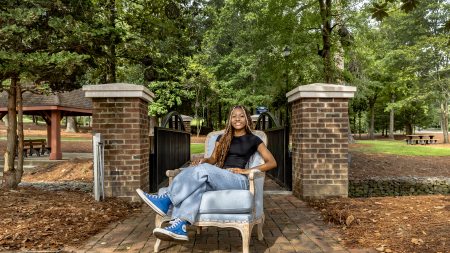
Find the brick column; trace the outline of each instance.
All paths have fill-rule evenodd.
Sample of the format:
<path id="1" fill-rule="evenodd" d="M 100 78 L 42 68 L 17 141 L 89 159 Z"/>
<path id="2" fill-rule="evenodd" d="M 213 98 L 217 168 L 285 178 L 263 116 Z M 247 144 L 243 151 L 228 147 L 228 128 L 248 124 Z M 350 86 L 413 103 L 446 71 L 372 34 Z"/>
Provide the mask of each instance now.
<path id="1" fill-rule="evenodd" d="M 148 110 L 148 103 L 152 101 L 153 95 L 146 87 L 137 85 L 120 83 L 113 84 L 91 85 L 83 87 L 86 97 L 90 97 L 93 101 L 92 130 L 93 134 L 97 133 L 101 133 L 104 141 L 104 158 L 105 196 L 110 197 L 119 197 L 124 198 L 130 201 L 138 201 L 139 199 L 135 192 L 136 187 L 148 191 L 149 184 L 149 133 Z"/>
<path id="2" fill-rule="evenodd" d="M 295 196 L 305 198 L 348 197 L 348 100 L 355 95 L 356 87 L 329 84 L 309 84 L 311 85 L 300 86 L 287 93 L 288 102 L 292 104 L 292 117 L 291 124 L 292 142 L 293 192 Z"/>

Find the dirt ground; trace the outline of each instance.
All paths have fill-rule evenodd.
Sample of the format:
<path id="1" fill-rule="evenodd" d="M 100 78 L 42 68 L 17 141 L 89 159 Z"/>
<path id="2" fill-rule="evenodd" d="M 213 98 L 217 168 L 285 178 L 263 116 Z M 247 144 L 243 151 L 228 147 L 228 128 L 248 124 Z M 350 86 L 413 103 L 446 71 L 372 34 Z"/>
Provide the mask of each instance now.
<path id="1" fill-rule="evenodd" d="M 311 202 L 322 214 L 326 221 L 330 221 L 330 225 L 342 235 L 340 239 L 347 246 L 353 248 L 376 248 L 381 252 L 450 252 L 450 196 L 434 195 L 430 196 L 421 196 L 339 199 Z M 50 250 L 61 249 L 64 245 L 71 246 L 78 245 L 111 223 L 125 218 L 137 208 L 113 198 L 105 202 L 95 202 L 89 193 L 78 191 L 51 191 L 28 187 L 21 187 L 15 191 L 0 190 L 0 250 Z M 350 179 L 361 179 L 375 177 L 418 176 L 439 176 L 450 177 L 450 157 L 412 157 L 352 152 L 349 173 Z M 71 182 L 92 182 L 92 161 L 84 159 L 77 159 L 45 167 L 40 167 L 27 171 L 23 178 L 24 182 L 66 181 Z M 91 152 L 91 141 L 77 142 L 63 142 L 62 147 L 63 152 Z M 45 136 L 45 129 L 30 129 L 26 134 L 37 136 Z M 63 132 L 61 135 L 89 139 L 90 133 L 69 134 Z M 0 141 L 0 152 L 3 153 L 4 141 Z M 0 125 L 0 135 L 3 135 L 4 128 Z M 199 142 L 204 140 L 194 140 Z"/>
<path id="2" fill-rule="evenodd" d="M 18 189 L 9 191 L 0 189 L 0 251 L 6 251 L 17 250 L 21 251 L 28 250 L 38 251 L 47 250 L 58 250 L 66 246 L 77 246 L 106 227 L 110 223 L 122 220 L 139 207 L 117 199 L 111 198 L 104 202 L 96 202 L 93 198 L 91 193 L 63 189 L 54 191 L 30 187 L 19 187 Z M 22 182 L 52 182 L 93 183 L 92 159 L 75 159 L 74 160 L 53 164 L 46 167 L 38 167 L 25 171 Z M 62 132 L 62 137 L 73 137 L 86 139 L 88 141 L 62 142 L 62 152 L 92 152 L 90 133 L 68 133 Z M 31 130 L 25 130 L 25 136 L 46 136 L 44 126 L 32 126 Z M 6 142 L 0 140 L 0 153 L 3 154 Z M 6 129 L 0 124 L 0 136 L 6 136 Z"/>
<path id="3" fill-rule="evenodd" d="M 436 176 L 450 177 L 450 157 L 429 157 L 425 156 L 421 157 L 417 156 L 404 156 L 381 154 L 372 154 L 356 152 L 351 152 L 351 162 L 349 170 L 349 179 L 365 179 L 375 177 L 385 177 L 408 176 L 427 177 Z"/>
<path id="4" fill-rule="evenodd" d="M 341 239 L 345 245 L 351 248 L 366 247 L 374 248 L 381 252 L 427 253 L 450 252 L 450 196 L 435 195 L 433 196 L 413 196 L 391 197 L 357 198 L 351 198 L 312 202 L 310 203 L 323 213 L 324 219 L 330 221 L 334 229 L 342 235 Z"/>
<path id="5" fill-rule="evenodd" d="M 30 170 L 25 171 L 21 181 L 28 182 L 50 182 L 54 181 L 58 182 L 65 181 L 72 181 L 92 183 L 93 181 L 93 166 L 92 159 L 73 159 L 73 160 L 50 165 L 45 167 L 36 167 Z"/>
<path id="6" fill-rule="evenodd" d="M 128 216 L 133 211 L 133 207 L 127 203 L 116 199 L 109 199 L 105 202 L 96 202 L 89 193 L 70 191 L 51 191 L 28 187 L 20 187 L 19 189 L 10 191 L 0 190 L 0 251 L 5 250 L 57 250 L 62 248 L 67 245 L 75 246 L 83 242 L 103 229 L 110 223 L 120 220 Z"/>

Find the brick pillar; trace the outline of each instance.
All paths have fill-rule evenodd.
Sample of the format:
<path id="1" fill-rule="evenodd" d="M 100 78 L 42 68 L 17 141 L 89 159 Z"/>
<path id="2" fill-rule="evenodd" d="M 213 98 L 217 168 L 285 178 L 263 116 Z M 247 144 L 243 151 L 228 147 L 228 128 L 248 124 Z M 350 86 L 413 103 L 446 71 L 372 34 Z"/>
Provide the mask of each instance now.
<path id="1" fill-rule="evenodd" d="M 355 95 L 356 87 L 329 84 L 309 84 L 311 85 L 300 86 L 287 93 L 288 102 L 292 104 L 292 117 L 291 124 L 292 142 L 293 192 L 295 196 L 305 198 L 348 197 L 348 100 Z"/>
<path id="2" fill-rule="evenodd" d="M 130 201 L 138 201 L 139 198 L 135 192 L 135 188 L 140 188 L 147 192 L 149 188 L 149 137 L 148 104 L 153 100 L 153 95 L 146 87 L 137 85 L 120 83 L 113 84 L 91 85 L 83 87 L 86 97 L 90 97 L 93 101 L 92 130 L 93 134 L 97 133 L 101 133 L 104 141 L 104 156 L 105 196 L 110 197 L 117 197 L 124 198 Z"/>
<path id="3" fill-rule="evenodd" d="M 189 116 L 185 115 L 181 115 L 183 122 L 184 127 L 186 132 L 191 133 L 191 122 L 193 118 Z"/>

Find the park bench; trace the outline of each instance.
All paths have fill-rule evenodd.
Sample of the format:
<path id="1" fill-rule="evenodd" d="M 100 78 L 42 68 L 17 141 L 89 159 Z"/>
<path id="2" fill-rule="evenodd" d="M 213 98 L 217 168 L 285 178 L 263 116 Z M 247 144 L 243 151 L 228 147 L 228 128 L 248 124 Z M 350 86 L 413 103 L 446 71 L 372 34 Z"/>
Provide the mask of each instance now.
<path id="1" fill-rule="evenodd" d="M 50 154 L 50 147 L 47 147 L 46 143 L 46 139 L 25 139 L 23 145 L 24 156 L 27 157 L 28 155 L 31 156 L 35 153 L 38 157 L 39 156 L 47 154 Z"/>
<path id="2" fill-rule="evenodd" d="M 406 135 L 407 139 L 405 139 L 406 143 L 411 145 L 418 144 L 426 145 L 429 144 L 433 144 L 437 143 L 437 139 L 434 139 L 434 135 L 431 135 L 427 134 L 425 135 Z"/>

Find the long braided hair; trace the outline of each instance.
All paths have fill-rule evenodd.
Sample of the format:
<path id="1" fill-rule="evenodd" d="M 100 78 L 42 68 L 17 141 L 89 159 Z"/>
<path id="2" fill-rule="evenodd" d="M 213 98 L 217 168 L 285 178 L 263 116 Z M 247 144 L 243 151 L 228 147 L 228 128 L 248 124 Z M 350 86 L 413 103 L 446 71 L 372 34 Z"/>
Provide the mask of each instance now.
<path id="1" fill-rule="evenodd" d="M 217 161 L 216 165 L 221 168 L 223 167 L 225 159 L 229 151 L 231 142 L 234 135 L 234 129 L 232 126 L 231 122 L 232 114 L 235 109 L 242 109 L 245 115 L 246 120 L 246 124 L 245 129 L 246 133 L 252 133 L 252 128 L 253 124 L 249 112 L 244 106 L 238 105 L 232 108 L 230 112 L 225 130 L 222 136 L 219 141 L 215 154 Z"/>

